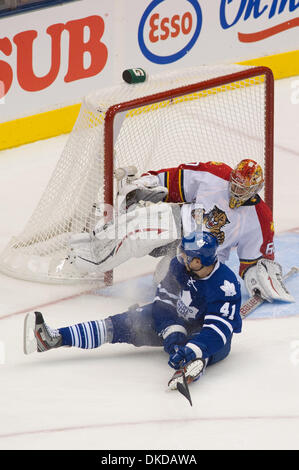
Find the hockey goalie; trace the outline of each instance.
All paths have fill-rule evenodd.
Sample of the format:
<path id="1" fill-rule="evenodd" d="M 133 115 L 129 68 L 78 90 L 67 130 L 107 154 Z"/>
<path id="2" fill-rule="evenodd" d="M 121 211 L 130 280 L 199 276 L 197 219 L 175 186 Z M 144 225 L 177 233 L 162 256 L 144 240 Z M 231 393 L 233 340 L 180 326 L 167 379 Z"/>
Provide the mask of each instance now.
<path id="1" fill-rule="evenodd" d="M 92 233 L 74 234 L 70 241 L 70 259 L 80 271 L 88 272 L 97 270 L 105 273 L 133 257 L 142 257 L 146 255 L 161 257 L 155 272 L 155 279 L 158 284 L 167 271 L 170 261 L 176 254 L 177 247 L 182 237 L 199 228 L 210 232 L 217 238 L 218 244 L 217 254 L 220 261 L 224 263 L 228 260 L 232 249 L 236 248 L 240 263 L 239 272 L 244 281 L 250 296 L 258 294 L 267 301 L 280 300 L 290 302 L 295 301 L 286 288 L 282 280 L 282 268 L 274 259 L 274 229 L 271 210 L 258 194 L 263 187 L 264 181 L 262 168 L 253 160 L 248 158 L 243 160 L 233 169 L 223 162 L 194 163 L 182 164 L 177 167 L 151 171 L 139 177 L 127 174 L 125 168 L 115 171 L 125 176 L 120 181 L 117 198 L 118 206 L 113 219 L 106 223 L 103 219 L 99 222 Z"/>

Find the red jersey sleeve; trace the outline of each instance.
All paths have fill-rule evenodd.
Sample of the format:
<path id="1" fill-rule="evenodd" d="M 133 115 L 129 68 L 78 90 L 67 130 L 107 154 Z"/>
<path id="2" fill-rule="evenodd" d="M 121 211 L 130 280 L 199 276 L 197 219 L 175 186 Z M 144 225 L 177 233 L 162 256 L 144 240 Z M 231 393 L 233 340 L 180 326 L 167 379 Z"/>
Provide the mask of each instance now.
<path id="1" fill-rule="evenodd" d="M 275 256 L 274 237 L 274 226 L 272 212 L 263 200 L 259 200 L 261 201 L 255 206 L 256 212 L 260 227 L 262 236 L 261 244 L 259 248 L 260 254 L 258 258 L 254 260 L 250 260 L 240 259 L 240 268 L 239 273 L 242 278 L 245 272 L 250 266 L 255 264 L 261 258 L 267 258 L 273 260 Z"/>
<path id="2" fill-rule="evenodd" d="M 263 236 L 263 242 L 261 246 L 260 250 L 264 258 L 268 258 L 269 259 L 274 260 L 274 244 L 273 240 L 274 236 L 274 224 L 273 219 L 272 212 L 265 202 L 261 200 L 259 204 L 257 204 L 256 209 L 257 215 L 260 222 L 262 232 Z"/>

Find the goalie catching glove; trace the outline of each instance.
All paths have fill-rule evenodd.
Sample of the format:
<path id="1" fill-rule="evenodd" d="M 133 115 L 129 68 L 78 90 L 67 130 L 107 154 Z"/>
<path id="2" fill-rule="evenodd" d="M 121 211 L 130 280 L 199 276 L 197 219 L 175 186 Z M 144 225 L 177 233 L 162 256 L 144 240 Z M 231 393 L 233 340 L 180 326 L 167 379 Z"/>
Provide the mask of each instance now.
<path id="1" fill-rule="evenodd" d="M 244 281 L 250 296 L 259 295 L 266 301 L 271 302 L 274 300 L 280 300 L 288 302 L 294 302 L 293 296 L 289 293 L 284 284 L 282 278 L 282 267 L 277 263 L 268 259 L 262 258 L 253 266 L 246 271 L 244 275 Z"/>
<path id="2" fill-rule="evenodd" d="M 112 269 L 131 258 L 144 256 L 154 249 L 168 244 L 181 237 L 180 208 L 176 205 L 165 203 L 154 204 L 150 203 L 146 205 L 139 203 L 133 211 L 119 215 L 114 221 L 104 224 L 101 222 L 97 225 L 93 233 L 82 233 L 72 235 L 70 239 L 70 252 L 68 258 L 81 272 L 106 272 Z"/>
<path id="3" fill-rule="evenodd" d="M 130 209 L 134 208 L 139 201 L 149 201 L 155 203 L 157 203 L 164 200 L 168 194 L 168 189 L 165 187 L 160 185 L 158 177 L 154 175 L 147 174 L 139 178 L 132 179 L 124 184 L 120 184 L 120 187 L 117 195 L 119 200 L 118 205 L 120 212 L 124 212 L 130 208 Z"/>

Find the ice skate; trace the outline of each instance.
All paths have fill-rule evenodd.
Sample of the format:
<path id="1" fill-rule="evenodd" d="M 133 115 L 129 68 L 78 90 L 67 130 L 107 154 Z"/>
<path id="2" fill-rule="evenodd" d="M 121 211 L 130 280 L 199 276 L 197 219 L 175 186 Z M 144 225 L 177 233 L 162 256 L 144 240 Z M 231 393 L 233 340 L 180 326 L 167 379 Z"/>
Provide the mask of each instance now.
<path id="1" fill-rule="evenodd" d="M 27 314 L 24 325 L 24 354 L 30 354 L 34 352 L 43 352 L 55 348 L 62 346 L 62 337 L 58 330 L 52 329 L 45 323 L 43 316 L 40 312 L 36 312 Z"/>

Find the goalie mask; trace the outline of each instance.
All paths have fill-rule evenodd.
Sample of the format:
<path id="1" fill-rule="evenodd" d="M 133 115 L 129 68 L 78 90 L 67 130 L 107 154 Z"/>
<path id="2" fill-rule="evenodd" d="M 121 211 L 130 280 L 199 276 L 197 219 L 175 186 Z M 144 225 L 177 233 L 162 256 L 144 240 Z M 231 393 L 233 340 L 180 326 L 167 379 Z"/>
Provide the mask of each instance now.
<path id="1" fill-rule="evenodd" d="M 203 266 L 209 266 L 213 264 L 217 261 L 216 253 L 218 245 L 217 239 L 209 232 L 205 232 L 193 231 L 189 235 L 182 238 L 182 241 L 178 249 L 178 255 L 177 257 L 181 264 L 185 264 L 185 260 L 189 265 L 194 258 L 199 258 Z M 184 253 L 185 257 L 182 256 Z"/>
<path id="2" fill-rule="evenodd" d="M 235 169 L 231 171 L 229 186 L 230 198 L 229 205 L 231 209 L 239 207 L 252 197 L 258 193 L 262 189 L 264 182 L 263 171 L 260 165 L 253 160 L 249 159 L 244 159 L 237 165 Z"/>

